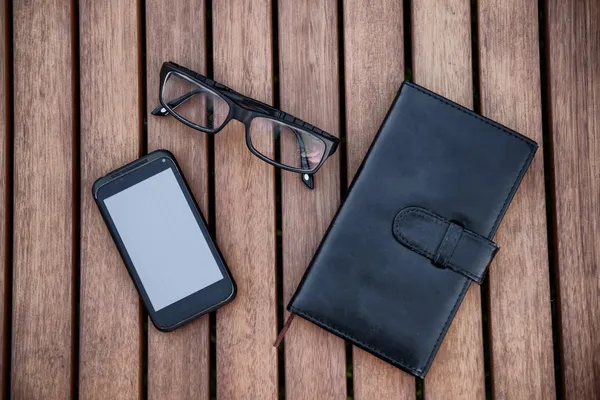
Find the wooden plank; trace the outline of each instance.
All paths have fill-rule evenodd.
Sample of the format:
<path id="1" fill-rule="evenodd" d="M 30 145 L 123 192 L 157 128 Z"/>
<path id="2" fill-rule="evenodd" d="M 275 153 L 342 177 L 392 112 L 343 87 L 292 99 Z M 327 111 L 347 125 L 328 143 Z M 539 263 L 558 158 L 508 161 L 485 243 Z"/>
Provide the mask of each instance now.
<path id="1" fill-rule="evenodd" d="M 472 108 L 472 68 L 470 14 L 470 0 L 454 0 L 443 3 L 427 0 L 413 0 L 413 77 L 416 82 L 466 107 Z M 485 390 L 482 333 L 481 298 L 479 286 L 473 284 L 468 291 L 457 313 L 437 354 L 424 384 L 424 394 L 427 399 L 446 398 L 459 399 L 485 399 Z"/>
<path id="2" fill-rule="evenodd" d="M 90 193 L 93 181 L 111 170 L 137 158 L 140 154 L 141 118 L 140 99 L 142 94 L 139 82 L 141 72 L 139 63 L 138 10 L 136 3 L 123 0 L 111 3 L 108 7 L 101 2 L 81 0 L 79 14 L 80 25 L 81 159 L 81 249 L 79 397 L 86 399 L 138 398 L 141 393 L 141 307 L 136 291 Z"/>
<path id="3" fill-rule="evenodd" d="M 600 373 L 598 361 L 600 356 L 600 318 L 598 312 L 600 308 L 600 255 L 598 238 L 600 234 L 600 120 L 600 31 L 597 26 L 600 19 L 600 3 L 590 0 L 571 3 L 551 0 L 547 4 L 548 28 L 550 115 L 550 127 L 553 146 L 556 210 L 557 279 L 559 286 L 560 333 L 564 379 L 563 396 L 576 399 L 600 398 Z"/>
<path id="4" fill-rule="evenodd" d="M 259 399 L 277 399 L 277 355 L 273 343 L 276 337 L 275 252 L 275 218 L 274 169 L 250 153 L 245 143 L 243 126 L 236 121 L 232 121 L 215 138 L 215 206 L 218 244 L 238 286 L 237 299 L 217 312 L 217 398 L 224 399 L 252 398 Z M 251 1 L 224 0 L 213 3 L 214 78 L 246 95 L 267 103 L 272 103 L 272 55 L 271 4 L 269 0 Z"/>
<path id="5" fill-rule="evenodd" d="M 335 0 L 315 2 L 301 2 L 288 0 L 279 2 L 280 102 L 283 110 L 336 136 L 339 129 L 339 91 L 337 35 L 337 5 Z M 314 178 L 315 188 L 311 190 L 303 184 L 299 174 L 282 171 L 282 212 L 284 304 L 288 303 L 304 273 L 339 204 L 340 190 L 338 152 L 326 162 Z M 324 331 L 312 323 L 298 319 L 286 335 L 285 350 L 286 399 L 346 399 L 346 369 L 345 348 L 343 340 Z"/>
<path id="6" fill-rule="evenodd" d="M 555 391 L 549 285 L 543 155 L 540 148 L 494 238 L 502 247 L 490 268 L 488 278 L 490 299 L 489 304 L 490 341 L 493 394 L 498 398 L 550 399 L 555 397 Z M 480 38 L 480 69 L 481 107 L 483 114 L 541 143 L 542 133 L 539 62 L 538 15 L 537 2 L 524 2 L 516 0 L 480 0 L 478 18 Z"/>
<path id="7" fill-rule="evenodd" d="M 9 186 L 11 179 L 9 175 L 9 161 L 12 157 L 12 148 L 9 148 L 11 131 L 9 117 L 12 104 L 10 95 L 8 71 L 10 70 L 9 59 L 9 44 L 12 39 L 10 36 L 7 11 L 7 2 L 3 2 L 0 6 L 0 26 L 2 30 L 2 39 L 0 43 L 0 102 L 1 106 L 0 115 L 0 175 L 2 179 L 0 186 L 0 240 L 2 247 L 0 251 L 0 308 L 2 312 L 0 316 L 0 390 L 2 394 L 6 393 L 8 360 L 10 352 L 8 345 L 10 322 L 8 316 L 9 298 L 11 291 L 8 280 L 8 273 L 11 267 L 8 259 L 11 246 L 9 230 L 11 229 L 9 214 L 9 208 L 11 193 Z"/>
<path id="8" fill-rule="evenodd" d="M 205 73 L 205 5 L 203 0 L 173 3 L 157 0 L 146 1 L 147 85 L 148 151 L 164 148 L 172 152 L 175 156 L 206 219 L 208 219 L 208 169 L 206 140 L 207 136 L 182 124 L 174 118 L 161 118 L 150 115 L 150 111 L 159 104 L 159 74 L 162 62 L 171 60 L 200 73 Z M 161 333 L 148 321 L 148 398 L 153 399 L 209 399 L 209 328 L 208 317 L 204 317 L 169 334 Z"/>
<path id="9" fill-rule="evenodd" d="M 389 0 L 376 2 L 367 2 L 360 0 L 346 0 L 343 5 L 344 55 L 346 118 L 348 184 L 352 180 L 404 78 L 403 14 L 402 2 Z M 411 376 L 357 348 L 353 348 L 353 361 L 354 395 L 356 399 L 409 399 L 415 397 L 415 381 Z"/>
<path id="10" fill-rule="evenodd" d="M 16 1 L 13 5 L 14 49 L 14 197 L 13 289 L 11 394 L 13 398 L 67 398 L 72 394 L 73 294 L 75 192 L 72 181 L 74 175 L 73 154 L 75 132 L 74 127 L 72 73 L 72 23 L 70 6 L 57 1 L 34 4 Z"/>

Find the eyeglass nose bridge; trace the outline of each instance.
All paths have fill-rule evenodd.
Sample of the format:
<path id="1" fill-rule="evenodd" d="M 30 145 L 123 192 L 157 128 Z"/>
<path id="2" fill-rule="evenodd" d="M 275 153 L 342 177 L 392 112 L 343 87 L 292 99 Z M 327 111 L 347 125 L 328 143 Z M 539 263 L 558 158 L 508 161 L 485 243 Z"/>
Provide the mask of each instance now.
<path id="1" fill-rule="evenodd" d="M 250 121 L 251 121 L 253 117 L 252 112 L 249 111 L 244 109 L 243 108 L 238 106 L 239 107 L 232 107 L 231 109 L 231 113 L 230 118 L 239 121 L 245 125 L 246 125 L 247 130 L 248 129 L 250 125 Z"/>

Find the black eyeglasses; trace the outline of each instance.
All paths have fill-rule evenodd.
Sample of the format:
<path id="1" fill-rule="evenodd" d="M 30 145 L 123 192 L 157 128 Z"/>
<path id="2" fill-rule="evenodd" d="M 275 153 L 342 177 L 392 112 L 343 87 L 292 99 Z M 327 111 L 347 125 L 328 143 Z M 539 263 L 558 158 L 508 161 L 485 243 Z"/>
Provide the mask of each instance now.
<path id="1" fill-rule="evenodd" d="M 309 124 L 259 101 L 243 95 L 209 78 L 171 62 L 164 62 L 160 74 L 160 106 L 151 111 L 153 115 L 162 116 L 171 115 L 184 124 L 205 133 L 217 133 L 233 118 L 245 124 L 246 143 L 250 151 L 262 160 L 280 168 L 302 174 L 302 180 L 311 190 L 314 186 L 313 174 L 321 167 L 325 160 L 335 152 L 339 143 L 339 139 Z M 273 155 L 273 145 L 279 146 L 278 158 Z"/>

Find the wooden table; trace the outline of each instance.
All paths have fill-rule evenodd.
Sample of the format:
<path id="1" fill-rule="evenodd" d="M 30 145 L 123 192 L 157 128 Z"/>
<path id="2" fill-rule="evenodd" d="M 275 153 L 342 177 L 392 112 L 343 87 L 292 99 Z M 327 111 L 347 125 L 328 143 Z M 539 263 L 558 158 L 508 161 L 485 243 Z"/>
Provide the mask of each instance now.
<path id="1" fill-rule="evenodd" d="M 209 399 L 447 399 L 509 399 L 600 399 L 600 3 L 596 0 L 507 0 L 317 1 L 271 0 L 105 1 L 6 1 L 1 3 L 0 84 L 1 251 L 0 282 L 1 397 L 17 399 Z M 483 287 L 471 286 L 425 381 L 419 381 L 298 318 L 278 351 L 271 346 L 286 315 L 284 309 L 401 83 L 406 77 L 526 135 L 542 145 L 495 238 L 502 247 Z M 210 316 L 169 334 L 158 333 L 149 322 L 89 192 L 93 181 L 106 172 L 159 147 L 175 153 L 239 286 L 237 300 Z M 154 118 L 148 113 L 158 102 L 159 67 L 164 60 L 172 60 L 215 78 L 243 93 L 279 107 L 342 138 L 342 147 L 315 176 L 316 189 L 310 192 L 295 174 L 277 171 L 247 152 L 241 124 L 233 122 L 214 138 L 189 129 L 172 118 Z"/>

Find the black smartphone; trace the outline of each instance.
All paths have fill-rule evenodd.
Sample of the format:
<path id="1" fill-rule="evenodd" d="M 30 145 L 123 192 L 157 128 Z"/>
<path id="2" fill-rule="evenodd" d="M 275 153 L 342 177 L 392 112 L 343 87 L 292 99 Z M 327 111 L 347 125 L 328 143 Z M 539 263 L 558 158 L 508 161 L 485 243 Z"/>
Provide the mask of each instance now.
<path id="1" fill-rule="evenodd" d="M 93 195 L 108 228 L 133 281 L 155 326 L 162 331 L 170 331 L 227 303 L 235 297 L 236 287 L 230 273 L 209 233 L 203 218 L 173 155 L 165 150 L 157 150 L 96 180 L 93 186 Z"/>

